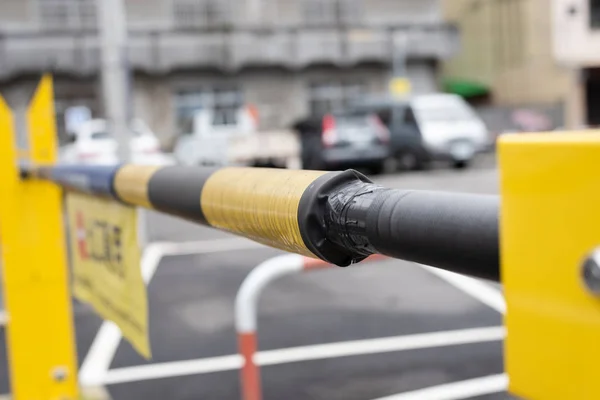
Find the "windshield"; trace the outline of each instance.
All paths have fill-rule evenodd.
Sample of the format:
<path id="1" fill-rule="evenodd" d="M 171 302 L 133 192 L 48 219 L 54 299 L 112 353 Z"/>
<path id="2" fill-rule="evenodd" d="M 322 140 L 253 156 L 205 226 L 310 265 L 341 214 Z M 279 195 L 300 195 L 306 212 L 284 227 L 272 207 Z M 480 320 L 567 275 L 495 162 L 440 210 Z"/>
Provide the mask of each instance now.
<path id="1" fill-rule="evenodd" d="M 92 132 L 90 136 L 91 140 L 113 139 L 113 135 L 107 131 L 105 130 L 97 130 L 99 131 Z M 132 132 L 134 137 L 139 137 L 143 135 L 143 133 L 139 131 L 131 129 L 133 130 L 129 131 Z"/>
<path id="2" fill-rule="evenodd" d="M 355 114 L 351 115 L 345 114 L 347 115 L 334 115 L 335 120 L 336 124 L 336 128 L 340 129 L 353 128 L 366 128 L 370 127 L 370 122 L 369 115 L 365 114 Z"/>
<path id="3" fill-rule="evenodd" d="M 440 104 L 426 106 L 422 104 L 413 106 L 413 108 L 416 115 L 419 120 L 427 122 L 438 122 L 461 121 L 469 120 L 473 118 L 473 112 L 467 107 L 461 104 L 452 103 L 444 105 Z"/>
<path id="4" fill-rule="evenodd" d="M 417 116 L 421 119 L 427 121 L 457 121 L 470 119 L 473 117 L 471 112 L 469 110 L 457 107 L 450 108 L 427 108 L 415 109 Z"/>
<path id="5" fill-rule="evenodd" d="M 371 140 L 376 134 L 376 128 L 373 114 L 361 113 L 333 114 L 334 120 L 335 130 L 338 140 L 348 142 L 363 142 Z"/>

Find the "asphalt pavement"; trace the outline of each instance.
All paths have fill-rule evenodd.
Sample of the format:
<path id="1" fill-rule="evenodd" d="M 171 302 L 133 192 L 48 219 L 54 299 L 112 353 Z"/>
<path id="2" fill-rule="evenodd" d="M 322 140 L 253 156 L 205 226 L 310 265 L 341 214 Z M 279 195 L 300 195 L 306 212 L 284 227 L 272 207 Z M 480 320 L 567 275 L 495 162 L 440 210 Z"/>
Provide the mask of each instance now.
<path id="1" fill-rule="evenodd" d="M 179 253 L 167 253 L 156 261 L 156 269 L 148 287 L 152 360 L 143 360 L 126 341 L 117 339 L 114 346 L 106 345 L 96 354 L 89 351 L 93 343 L 107 338 L 103 322 L 85 305 L 75 304 L 75 320 L 79 363 L 85 363 L 88 376 L 104 384 L 113 399 L 183 400 L 192 399 L 238 399 L 240 394 L 238 368 L 225 365 L 227 357 L 236 354 L 236 337 L 233 320 L 235 294 L 244 279 L 255 266 L 282 252 L 249 244 L 245 240 L 156 213 L 147 213 L 147 243 L 182 243 Z M 493 298 L 501 300 L 501 289 L 496 284 L 471 280 L 462 285 L 418 265 L 397 260 L 387 260 L 343 268 L 335 268 L 284 277 L 272 283 L 262 292 L 259 303 L 258 337 L 260 351 L 294 348 L 309 349 L 316 345 L 340 343 L 349 349 L 383 337 L 426 339 L 430 333 L 461 335 L 471 329 L 502 330 L 501 309 L 469 292 L 468 285 L 478 285 Z M 280 355 L 281 360 L 261 369 L 264 399 L 369 400 L 421 390 L 455 382 L 502 374 L 502 340 L 475 340 L 471 343 L 455 345 L 438 344 L 416 348 L 331 357 L 326 349 L 313 360 L 288 362 Z M 376 177 L 377 182 L 390 187 L 488 193 L 497 193 L 498 178 L 493 159 L 484 157 L 474 168 L 459 171 L 442 169 Z M 465 396 L 451 398 L 504 399 L 508 396 L 500 392 L 476 397 Z M 7 393 L 6 367 L 0 365 L 0 390 Z M 203 372 L 191 367 L 206 358 L 212 358 Z M 415 392 L 413 399 L 446 398 L 440 394 L 427 397 L 424 392 Z M 108 368 L 97 367 L 106 362 Z"/>

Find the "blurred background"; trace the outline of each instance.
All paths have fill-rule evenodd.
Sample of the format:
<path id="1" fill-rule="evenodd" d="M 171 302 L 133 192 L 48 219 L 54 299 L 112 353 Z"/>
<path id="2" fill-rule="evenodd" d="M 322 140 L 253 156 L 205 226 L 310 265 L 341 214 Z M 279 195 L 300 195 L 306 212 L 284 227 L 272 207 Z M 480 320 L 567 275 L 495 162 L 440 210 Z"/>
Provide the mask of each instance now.
<path id="1" fill-rule="evenodd" d="M 53 73 L 61 163 L 109 164 L 124 160 L 151 164 L 226 165 L 319 169 L 357 168 L 388 187 L 497 193 L 498 179 L 494 151 L 498 135 L 540 131 L 573 130 L 600 125 L 600 0 L 0 0 L 0 91 L 15 110 L 20 145 L 26 149 L 25 110 L 41 72 Z M 261 303 L 259 349 L 271 349 L 502 325 L 503 300 L 500 287 L 484 281 L 461 282 L 402 261 L 384 261 L 374 267 L 325 271 L 302 277 L 287 277 L 266 291 Z M 158 272 L 149 286 L 151 335 L 155 364 L 236 354 L 232 301 L 242 280 L 255 265 L 281 252 L 257 247 L 177 219 L 149 212 L 145 225 L 147 241 L 175 243 L 179 252 L 157 261 Z M 476 383 L 452 397 L 443 391 L 427 395 L 417 391 L 458 381 L 503 374 L 501 341 L 480 343 L 285 364 L 263 368 L 265 399 L 370 399 L 406 393 L 393 399 L 505 398 L 502 385 L 478 391 Z M 101 350 L 109 357 L 107 368 L 120 369 L 120 379 L 106 384 L 105 395 L 117 399 L 238 399 L 237 371 L 173 375 L 170 363 L 139 379 L 122 370 L 148 364 L 118 338 L 114 348 Z M 83 363 L 102 322 L 86 305 L 75 306 L 79 359 Z M 0 375 L 0 392 L 9 391 L 5 368 Z"/>
<path id="2" fill-rule="evenodd" d="M 123 0 L 121 7 L 105 2 L 109 17 L 103 23 L 96 0 L 1 0 L 0 5 L 0 88 L 15 108 L 26 103 L 39 72 L 55 73 L 56 111 L 61 144 L 74 142 L 73 133 L 82 138 L 104 128 L 100 125 L 80 127 L 88 120 L 112 117 L 103 103 L 102 68 L 110 68 L 99 54 L 103 45 L 97 34 L 100 26 L 117 26 L 123 18 L 128 30 L 114 44 L 126 78 L 121 97 L 125 96 L 127 119 L 136 120 L 136 135 L 151 133 L 158 141 L 136 146 L 137 152 L 149 152 L 156 144 L 167 153 L 192 146 L 220 148 L 232 162 L 297 166 L 295 161 L 274 159 L 272 148 L 261 154 L 236 154 L 232 147 L 261 147 L 253 141 L 241 144 L 223 143 L 223 132 L 265 132 L 263 142 L 278 141 L 287 154 L 300 151 L 286 134 L 290 129 L 297 133 L 299 123 L 334 113 L 356 113 L 356 107 L 369 100 L 372 107 L 361 108 L 364 115 L 377 111 L 391 134 L 390 157 L 411 168 L 443 149 L 435 136 L 446 135 L 445 141 L 461 139 L 460 134 L 431 128 L 435 119 L 449 121 L 458 103 L 433 97 L 421 103 L 428 111 L 416 110 L 416 121 L 403 115 L 417 96 L 444 93 L 455 94 L 471 106 L 485 126 L 487 144 L 492 146 L 498 134 L 515 131 L 534 131 L 595 125 L 599 117 L 590 111 L 597 97 L 598 85 L 592 56 L 598 4 L 594 1 L 483 0 Z M 204 154 L 177 154 L 177 162 L 207 163 L 224 157 Z M 340 155 L 324 155 L 312 163 L 305 154 L 303 163 L 315 167 L 349 161 Z M 361 130 L 360 119 L 350 120 L 346 114 L 337 130 Z M 463 150 L 467 153 L 481 149 L 479 128 L 470 127 L 475 149 Z M 302 123 L 301 136 L 324 129 Z M 406 125 L 412 125 L 420 139 L 407 139 Z M 81 149 L 80 161 L 93 162 L 94 156 Z M 377 157 L 365 163 L 377 172 L 380 168 Z M 314 153 L 312 141 L 302 137 L 302 144 Z M 380 114 L 395 108 L 394 119 Z M 118 96 L 106 99 L 108 104 L 121 102 Z M 469 121 L 469 108 L 460 115 Z M 424 149 L 413 149 L 422 140 Z"/>

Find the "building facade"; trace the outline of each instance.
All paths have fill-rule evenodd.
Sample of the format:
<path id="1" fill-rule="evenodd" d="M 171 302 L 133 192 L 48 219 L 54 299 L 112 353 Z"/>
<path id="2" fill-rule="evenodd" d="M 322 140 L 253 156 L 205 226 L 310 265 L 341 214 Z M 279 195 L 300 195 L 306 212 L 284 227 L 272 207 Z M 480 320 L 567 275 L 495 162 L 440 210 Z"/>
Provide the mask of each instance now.
<path id="1" fill-rule="evenodd" d="M 236 107 L 241 104 L 251 104 L 257 107 L 262 128 L 281 128 L 306 115 L 334 110 L 362 94 L 386 92 L 391 71 L 392 55 L 400 42 L 407 60 L 406 71 L 416 93 L 438 90 L 438 62 L 456 53 L 459 44 L 458 31 L 443 19 L 439 0 L 125 0 L 128 24 L 128 54 L 133 114 L 145 120 L 166 144 L 176 135 L 191 130 L 191 117 L 195 110 L 204 107 Z M 59 123 L 66 108 L 75 105 L 87 105 L 95 116 L 103 116 L 99 80 L 99 46 L 96 30 L 96 0 L 1 0 L 0 5 L 0 91 L 17 92 L 30 85 L 41 72 L 54 72 Z"/>
<path id="2" fill-rule="evenodd" d="M 600 126 L 600 0 L 553 0 L 552 5 L 553 29 L 553 47 L 556 60 L 571 71 L 568 91 L 567 104 L 568 117 L 572 126 Z"/>
<path id="3" fill-rule="evenodd" d="M 457 24 L 461 32 L 461 49 L 457 56 L 444 65 L 444 81 L 451 85 L 470 84 L 474 88 L 478 87 L 481 94 L 487 94 L 487 101 L 494 105 L 511 106 L 564 103 L 566 99 L 569 77 L 569 70 L 557 62 L 553 55 L 551 6 L 549 0 L 444 0 L 443 6 L 446 19 Z M 574 3 L 567 0 L 564 3 Z"/>

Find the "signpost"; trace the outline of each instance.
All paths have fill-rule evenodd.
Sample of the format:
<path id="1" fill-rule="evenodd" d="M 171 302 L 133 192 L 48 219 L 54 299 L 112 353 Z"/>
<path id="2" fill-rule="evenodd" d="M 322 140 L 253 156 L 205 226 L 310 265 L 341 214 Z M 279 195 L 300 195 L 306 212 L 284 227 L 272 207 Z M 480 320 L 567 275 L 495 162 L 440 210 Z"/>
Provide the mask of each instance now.
<path id="1" fill-rule="evenodd" d="M 411 85 L 409 79 L 402 77 L 393 77 L 390 81 L 389 86 L 389 90 L 391 94 L 395 97 L 403 97 L 409 95 L 411 91 Z"/>
<path id="2" fill-rule="evenodd" d="M 68 193 L 67 199 L 68 225 L 69 223 L 71 257 L 73 268 L 73 293 L 79 300 L 89 303 L 105 319 L 113 321 L 121 330 L 124 336 L 143 357 L 151 358 L 148 330 L 148 312 L 146 288 L 141 275 L 140 262 L 141 257 L 137 234 L 137 216 L 136 209 L 116 202 L 77 193 Z"/>

